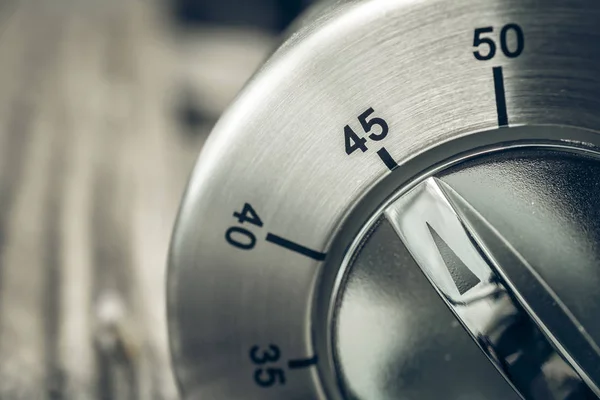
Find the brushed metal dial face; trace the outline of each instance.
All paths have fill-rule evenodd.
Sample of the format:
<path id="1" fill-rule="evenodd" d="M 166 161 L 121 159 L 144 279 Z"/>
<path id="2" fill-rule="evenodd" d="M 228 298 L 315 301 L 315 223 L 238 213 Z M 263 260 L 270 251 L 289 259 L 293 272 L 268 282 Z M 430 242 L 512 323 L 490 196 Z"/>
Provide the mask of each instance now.
<path id="1" fill-rule="evenodd" d="M 330 3 L 305 20 L 266 64 L 217 124 L 200 156 L 181 207 L 169 257 L 168 295 L 169 331 L 175 373 L 186 399 L 337 399 L 343 397 L 333 350 L 332 329 L 333 303 L 341 289 L 340 271 L 368 220 L 391 195 L 448 162 L 504 146 L 552 143 L 585 148 L 599 145 L 600 117 L 600 2 L 589 0 L 456 0 L 367 0 Z M 459 293 L 473 283 L 468 278 Z M 474 354 L 485 354 L 475 346 Z M 417 272 L 424 276 L 419 262 Z"/>

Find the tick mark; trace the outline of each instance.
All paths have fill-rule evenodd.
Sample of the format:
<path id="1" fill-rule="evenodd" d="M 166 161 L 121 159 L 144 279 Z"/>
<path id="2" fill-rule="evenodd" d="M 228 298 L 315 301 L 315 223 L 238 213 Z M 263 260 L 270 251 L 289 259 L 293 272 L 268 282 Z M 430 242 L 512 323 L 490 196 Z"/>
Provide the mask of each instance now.
<path id="1" fill-rule="evenodd" d="M 319 356 L 315 355 L 313 357 L 306 359 L 300 359 L 292 360 L 288 361 L 288 367 L 291 369 L 296 369 L 307 368 L 311 366 L 316 365 L 318 361 L 318 357 Z"/>
<path id="2" fill-rule="evenodd" d="M 389 153 L 385 148 L 386 147 L 382 147 L 377 153 L 380 158 L 384 163 L 389 170 L 391 171 L 398 167 L 398 165 Z"/>
<path id="3" fill-rule="evenodd" d="M 318 261 L 325 260 L 326 254 L 308 248 L 298 244 L 274 234 L 268 233 L 266 237 L 266 241 L 270 242 L 277 245 L 287 249 L 298 253 Z"/>
<path id="4" fill-rule="evenodd" d="M 496 105 L 498 118 L 498 127 L 508 127 L 508 118 L 506 104 L 505 91 L 503 73 L 502 67 L 494 67 L 493 72 L 495 92 Z"/>

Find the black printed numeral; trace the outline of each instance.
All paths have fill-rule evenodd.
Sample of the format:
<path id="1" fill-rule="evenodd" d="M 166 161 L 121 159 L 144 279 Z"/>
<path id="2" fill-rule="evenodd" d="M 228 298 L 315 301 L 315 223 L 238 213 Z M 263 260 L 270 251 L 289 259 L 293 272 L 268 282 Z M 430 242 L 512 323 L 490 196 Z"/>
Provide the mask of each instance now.
<path id="1" fill-rule="evenodd" d="M 270 344 L 264 347 L 258 345 L 252 346 L 249 352 L 249 357 L 253 365 L 257 367 L 253 373 L 254 382 L 259 386 L 263 388 L 269 388 L 275 386 L 286 385 L 286 371 L 282 365 L 281 354 L 280 347 Z M 313 357 L 302 359 L 287 360 L 287 369 L 294 370 L 306 368 L 316 365 L 319 358 L 315 355 Z"/>
<path id="2" fill-rule="evenodd" d="M 232 226 L 226 231 L 225 236 L 226 241 L 231 245 L 237 248 L 245 250 L 250 250 L 254 248 L 257 240 L 255 235 L 249 230 L 241 226 Z M 238 221 L 241 224 L 247 223 L 261 228 L 264 224 L 254 209 L 249 203 L 245 203 L 241 211 L 239 212 L 234 212 L 233 215 Z"/>
<path id="3" fill-rule="evenodd" d="M 499 37 L 500 49 L 505 56 L 509 58 L 516 58 L 522 54 L 525 46 L 524 32 L 519 25 L 512 23 L 506 25 L 501 28 Z M 484 61 L 493 59 L 497 53 L 497 45 L 495 40 L 489 36 L 495 29 L 491 26 L 478 28 L 474 29 L 473 47 L 476 49 L 472 52 L 477 60 Z M 509 34 L 514 37 L 514 41 L 509 46 Z"/>
<path id="4" fill-rule="evenodd" d="M 369 108 L 357 117 L 359 123 L 365 134 L 367 134 L 369 139 L 373 141 L 380 141 L 387 137 L 389 130 L 387 122 L 382 118 L 371 115 L 375 112 L 373 108 Z M 368 149 L 367 144 L 367 139 L 358 135 L 348 124 L 344 128 L 344 134 L 345 150 L 346 154 L 350 155 L 358 150 L 365 153 Z"/>
<path id="5" fill-rule="evenodd" d="M 239 224 L 229 227 L 225 233 L 225 240 L 232 246 L 242 250 L 250 250 L 254 249 L 257 243 L 257 237 L 254 232 L 260 231 L 264 224 L 257 212 L 250 203 L 245 203 L 240 211 L 233 212 L 233 216 Z M 285 249 L 318 261 L 324 261 L 326 254 L 312 249 L 268 231 L 263 240 Z"/>
<path id="6" fill-rule="evenodd" d="M 261 387 L 266 388 L 276 385 L 284 385 L 286 381 L 285 374 L 283 369 L 269 366 L 266 365 L 277 363 L 280 359 L 281 353 L 279 347 L 274 345 L 270 345 L 265 349 L 262 350 L 260 346 L 254 346 L 251 348 L 249 353 L 250 359 L 254 365 L 262 367 L 255 369 L 253 376 L 256 384 Z"/>

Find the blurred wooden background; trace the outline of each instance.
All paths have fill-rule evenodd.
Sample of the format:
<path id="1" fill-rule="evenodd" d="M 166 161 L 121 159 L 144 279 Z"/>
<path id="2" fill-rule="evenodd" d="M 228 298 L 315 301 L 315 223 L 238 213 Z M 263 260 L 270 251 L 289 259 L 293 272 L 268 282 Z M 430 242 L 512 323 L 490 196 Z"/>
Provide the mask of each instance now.
<path id="1" fill-rule="evenodd" d="M 271 44 L 264 40 L 253 51 L 242 43 L 229 65 L 246 68 L 220 81 L 218 90 L 204 91 L 206 99 L 183 87 L 211 84 L 228 70 L 218 66 L 219 51 L 226 53 L 228 48 L 193 39 L 175 41 L 158 7 L 149 2 L 130 0 L 30 0 L 0 0 L 0 399 L 74 399 L 81 400 L 178 399 L 177 390 L 171 372 L 167 340 L 164 285 L 165 263 L 171 228 L 188 175 L 211 124 L 268 51 Z M 194 102 L 208 101 L 204 117 L 193 110 Z M 204 57 L 193 49 L 196 42 L 205 47 Z M 203 59 L 213 69 L 198 68 Z M 192 127 L 181 128 L 182 118 Z"/>

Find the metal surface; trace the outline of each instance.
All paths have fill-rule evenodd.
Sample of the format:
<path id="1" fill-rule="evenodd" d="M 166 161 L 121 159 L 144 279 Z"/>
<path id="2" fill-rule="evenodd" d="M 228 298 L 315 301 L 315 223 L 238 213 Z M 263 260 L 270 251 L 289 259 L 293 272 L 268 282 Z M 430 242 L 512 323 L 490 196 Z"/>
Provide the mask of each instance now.
<path id="1" fill-rule="evenodd" d="M 569 274 L 566 266 L 544 264 L 533 267 L 512 247 L 511 242 L 524 243 L 555 258 L 560 258 L 565 237 L 558 233 L 559 240 L 540 240 L 539 235 L 527 236 L 527 229 L 519 229 L 519 237 L 508 239 L 499 235 L 485 218 L 447 184 L 436 178 L 429 178 L 387 207 L 385 214 L 427 276 L 451 309 L 497 367 L 526 399 L 594 398 L 599 392 L 596 382 L 598 355 L 596 341 L 588 333 L 589 324 L 583 325 L 553 290 L 561 283 L 541 278 L 538 273 L 550 270 L 563 278 Z M 503 170 L 521 169 L 529 184 L 537 188 L 550 186 L 545 172 L 559 174 L 567 168 L 575 173 L 592 168 L 599 161 L 567 153 L 522 151 L 517 162 L 506 157 L 502 163 L 492 161 L 478 168 L 488 170 L 500 163 Z M 598 198 L 595 172 L 586 180 L 569 179 L 561 191 L 554 191 L 535 206 L 543 216 L 543 224 L 553 226 L 558 215 L 571 213 L 576 199 Z M 576 307 L 585 318 L 593 315 L 595 290 L 586 290 L 585 281 L 598 274 L 597 260 L 584 261 L 586 255 L 574 254 L 570 261 L 580 269 Z M 595 230 L 590 228 L 596 219 L 590 218 L 588 223 L 582 223 L 576 236 L 580 242 L 586 242 Z M 507 179 L 500 190 L 520 197 L 528 197 Z M 568 193 L 568 200 L 556 200 L 557 193 Z M 512 200 L 505 207 L 512 209 L 519 206 L 519 202 Z M 470 181 L 470 187 L 478 187 L 477 181 Z M 487 174 L 479 172 L 481 179 Z"/>
<path id="2" fill-rule="evenodd" d="M 248 354 L 253 347 L 276 344 L 282 352 L 276 368 L 284 368 L 288 359 L 311 357 L 322 347 L 321 326 L 310 324 L 315 315 L 328 314 L 313 304 L 317 279 L 326 281 L 347 247 L 330 244 L 341 226 L 363 225 L 365 219 L 353 223 L 346 218 L 368 191 L 390 173 L 375 153 L 381 145 L 348 156 L 344 151 L 343 127 L 370 107 L 389 124 L 389 135 L 382 143 L 400 167 L 394 172 L 397 184 L 404 183 L 434 163 L 477 146 L 519 139 L 548 139 L 546 128 L 517 128 L 494 130 L 498 123 L 492 67 L 503 66 L 509 125 L 565 125 L 591 129 L 600 128 L 600 78 L 596 72 L 600 61 L 600 4 L 594 1 L 486 1 L 482 0 L 438 1 L 371 1 L 334 4 L 326 13 L 306 22 L 277 52 L 218 123 L 199 160 L 181 209 L 171 248 L 168 292 L 170 336 L 175 370 L 186 398 L 271 399 L 323 399 L 321 371 L 329 371 L 327 353 L 321 354 L 318 367 L 286 371 L 286 383 L 265 389 L 252 380 L 256 369 Z M 518 22 L 526 33 L 526 51 L 516 60 L 500 55 L 494 61 L 482 62 L 473 59 L 473 28 Z M 240 211 L 245 203 L 250 203 L 262 220 L 262 227 L 247 227 L 258 239 L 252 251 L 234 248 L 223 238 L 229 227 L 239 226 L 232 213 Z M 321 262 L 265 241 L 268 234 L 275 234 L 327 255 L 326 269 Z M 594 132 L 551 128 L 553 138 L 593 142 L 598 139 Z M 452 146 L 439 146 L 454 139 Z M 375 202 L 364 208 L 374 210 Z"/>
<path id="3" fill-rule="evenodd" d="M 521 399 L 478 348 L 425 277 L 389 222 L 382 217 L 365 242 L 353 263 L 340 299 L 333 336 L 341 384 L 345 398 L 381 400 L 386 399 L 466 399 L 513 400 Z"/>
<path id="4" fill-rule="evenodd" d="M 478 339 L 470 344 L 482 349 L 525 398 L 595 399 L 589 375 L 595 375 L 597 366 L 588 363 L 583 372 L 575 357 L 591 355 L 580 352 L 586 348 L 572 333 L 566 342 L 556 341 L 539 316 L 549 317 L 554 329 L 561 316 L 556 314 L 556 303 L 543 302 L 552 292 L 548 287 L 559 292 L 567 311 L 577 313 L 576 327 L 585 335 L 595 330 L 595 282 L 598 272 L 595 248 L 597 223 L 595 200 L 597 159 L 571 154 L 593 154 L 598 145 L 598 137 L 574 151 L 571 147 L 583 140 L 580 130 L 530 127 L 505 130 L 544 134 L 546 139 L 571 138 L 560 142 L 538 144 L 523 142 L 507 142 L 500 147 L 515 150 L 498 152 L 499 146 L 485 147 L 440 163 L 440 153 L 461 153 L 461 145 L 474 149 L 479 147 L 475 139 L 490 139 L 490 132 L 468 138 L 466 145 L 459 140 L 449 143 L 412 160 L 405 165 L 412 173 L 398 169 L 372 189 L 351 212 L 334 242 L 321 276 L 313 326 L 316 330 L 313 341 L 322 357 L 321 377 L 330 397 L 338 399 L 339 385 L 350 398 L 394 398 L 419 395 L 424 398 L 473 396 L 477 398 L 493 398 L 500 394 L 493 379 L 481 388 L 477 384 L 486 371 L 461 340 L 458 320 Z M 522 262 L 507 259 L 505 242 L 486 234 L 483 241 L 478 237 L 488 231 L 480 227 L 469 229 L 469 241 L 477 240 L 478 253 L 486 248 L 485 260 L 495 260 L 499 253 L 503 262 L 494 264 L 495 275 L 503 278 L 501 291 L 487 290 L 477 279 L 485 277 L 485 269 L 461 240 L 463 225 L 471 227 L 480 220 L 465 211 L 463 195 L 512 242 L 543 277 L 538 283 L 523 280 L 529 273 Z M 400 232 L 399 217 L 412 219 L 412 226 L 407 230 L 412 260 L 388 254 L 407 252 L 403 244 L 388 234 L 386 240 L 373 240 L 380 254 L 375 258 L 380 265 L 364 264 L 363 242 L 378 233 L 378 220 L 383 210 Z M 443 179 L 445 205 L 425 199 L 427 204 L 414 203 L 406 194 L 431 174 Z M 410 271 L 416 265 L 414 259 L 418 261 L 450 308 L 462 318 L 448 321 L 429 299 L 430 288 L 424 288 Z M 496 304 L 496 320 L 491 313 L 468 316 L 456 309 L 495 293 L 507 299 Z M 450 272 L 456 286 L 467 283 L 462 289 L 450 288 L 447 272 L 463 263 L 462 279 Z M 398 212 L 403 203 L 422 213 L 424 220 Z M 424 157 L 429 167 L 425 174 L 414 175 Z M 448 211 L 461 215 L 460 226 L 448 219 Z M 440 273 L 436 254 L 443 256 L 446 272 Z M 471 330 L 477 325 L 490 334 L 487 338 Z M 454 362 L 475 367 L 476 374 L 469 369 L 452 367 Z M 447 364 L 446 378 L 439 377 L 441 367 L 435 364 Z M 415 249 L 416 242 L 419 246 L 435 246 L 427 252 Z M 465 278 L 464 269 L 470 267 L 474 276 Z M 517 279 L 507 281 L 504 269 Z M 583 373 L 585 385 L 573 370 Z M 455 195 L 448 185 L 459 190 L 461 196 Z M 354 263 L 357 273 L 347 272 Z M 563 363 L 560 357 L 568 358 L 570 366 Z M 430 231 L 440 231 L 437 238 Z M 448 260 L 450 250 L 454 260 Z M 577 265 L 576 272 L 569 265 Z"/>

